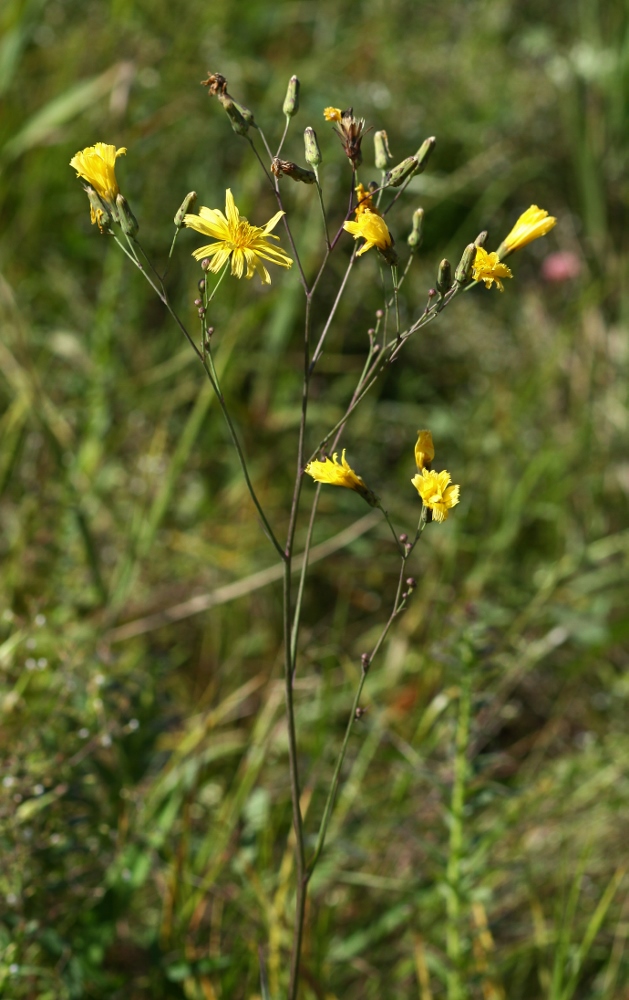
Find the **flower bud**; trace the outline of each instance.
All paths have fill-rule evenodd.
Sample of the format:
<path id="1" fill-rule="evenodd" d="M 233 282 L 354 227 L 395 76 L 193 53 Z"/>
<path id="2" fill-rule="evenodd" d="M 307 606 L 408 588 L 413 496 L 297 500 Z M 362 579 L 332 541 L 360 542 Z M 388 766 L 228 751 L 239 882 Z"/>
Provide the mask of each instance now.
<path id="1" fill-rule="evenodd" d="M 298 77 L 294 75 L 290 78 L 283 106 L 283 113 L 289 118 L 296 114 L 299 108 L 299 99 L 300 83 Z"/>
<path id="2" fill-rule="evenodd" d="M 472 242 L 465 249 L 455 272 L 455 279 L 458 284 L 466 284 L 470 281 L 477 250 L 477 246 Z"/>
<path id="3" fill-rule="evenodd" d="M 416 171 L 418 162 L 416 156 L 409 156 L 385 175 L 383 186 L 386 187 L 391 186 L 396 187 L 400 186 L 404 181 L 413 175 Z"/>
<path id="4" fill-rule="evenodd" d="M 316 176 L 313 171 L 307 170 L 290 161 L 284 161 L 277 157 L 274 157 L 271 163 L 271 171 L 278 178 L 283 174 L 291 177 L 294 181 L 308 184 L 312 184 L 316 183 Z"/>
<path id="5" fill-rule="evenodd" d="M 488 233 L 487 231 L 483 231 L 475 238 L 474 244 L 477 248 L 479 247 L 483 247 L 485 243 Z"/>
<path id="6" fill-rule="evenodd" d="M 423 208 L 419 208 L 413 213 L 412 228 L 412 233 L 407 237 L 407 242 L 412 252 L 416 252 L 420 248 L 423 238 L 423 224 L 424 212 Z"/>
<path id="7" fill-rule="evenodd" d="M 183 225 L 185 215 L 189 212 L 194 205 L 197 199 L 197 193 L 193 191 L 187 194 L 174 217 L 174 223 L 177 228 L 181 228 Z"/>
<path id="8" fill-rule="evenodd" d="M 388 145 L 388 137 L 386 131 L 383 130 L 375 132 L 374 137 L 375 163 L 376 168 L 382 170 L 386 170 L 387 166 L 387 161 L 392 158 Z"/>
<path id="9" fill-rule="evenodd" d="M 139 225 L 125 197 L 120 192 L 116 198 L 116 204 L 118 211 L 120 224 L 123 231 L 127 236 L 133 237 L 138 233 Z"/>
<path id="10" fill-rule="evenodd" d="M 443 259 L 440 264 L 438 272 L 437 283 L 436 282 L 437 290 L 442 297 L 448 292 L 452 285 L 452 271 L 450 262 L 447 259 Z"/>
<path id="11" fill-rule="evenodd" d="M 436 144 L 436 138 L 433 136 L 425 140 L 415 156 L 418 163 L 415 173 L 419 174 L 423 172 L 434 149 Z"/>
<path id="12" fill-rule="evenodd" d="M 254 118 L 253 112 L 240 102 L 236 101 L 232 99 L 235 106 L 242 116 L 244 120 L 247 124 L 257 128 Z"/>
<path id="13" fill-rule="evenodd" d="M 315 131 L 311 127 L 307 127 L 304 132 L 305 156 L 306 162 L 316 168 L 322 162 L 322 158 Z"/>
<path id="14" fill-rule="evenodd" d="M 249 127 L 247 122 L 233 100 L 226 94 L 219 94 L 218 98 L 229 118 L 233 129 L 236 133 L 242 136 L 246 136 Z"/>

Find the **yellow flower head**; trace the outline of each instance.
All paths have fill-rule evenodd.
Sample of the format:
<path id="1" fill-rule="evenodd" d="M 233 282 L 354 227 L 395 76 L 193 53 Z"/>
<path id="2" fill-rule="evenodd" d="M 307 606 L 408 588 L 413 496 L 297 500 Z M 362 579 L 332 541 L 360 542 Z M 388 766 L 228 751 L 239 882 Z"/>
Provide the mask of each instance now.
<path id="1" fill-rule="evenodd" d="M 285 268 L 292 267 L 292 259 L 280 248 L 273 245 L 269 239 L 280 239 L 270 233 L 285 213 L 278 211 L 263 228 L 254 226 L 239 214 L 230 189 L 226 193 L 225 215 L 218 209 L 200 208 L 199 214 L 185 214 L 184 225 L 213 238 L 217 241 L 192 252 L 197 260 L 212 258 L 208 269 L 217 274 L 231 257 L 231 273 L 240 279 L 245 274 L 250 279 L 257 270 L 263 284 L 270 284 L 271 278 L 261 259 L 265 259 Z"/>
<path id="2" fill-rule="evenodd" d="M 342 115 L 342 110 L 334 107 L 326 107 L 323 113 L 326 121 L 335 121 L 340 122 Z"/>
<path id="3" fill-rule="evenodd" d="M 112 214 L 116 217 L 116 200 L 119 190 L 115 172 L 116 159 L 128 151 L 124 147 L 117 150 L 115 146 L 99 142 L 78 152 L 71 160 L 69 165 L 77 171 L 77 176 L 81 177 L 86 180 L 106 206 L 112 210 Z M 103 214 L 91 204 L 91 218 L 92 224 L 99 222 Z"/>
<path id="4" fill-rule="evenodd" d="M 431 509 L 433 520 L 441 522 L 448 518 L 449 509 L 459 503 L 460 486 L 451 484 L 451 475 L 445 470 L 439 473 L 423 469 L 411 481 L 421 498 L 423 505 Z"/>
<path id="5" fill-rule="evenodd" d="M 363 237 L 365 242 L 356 255 L 359 256 L 375 246 L 379 250 L 383 251 L 392 246 L 393 240 L 384 219 L 372 211 L 366 211 L 357 216 L 356 221 L 345 221 L 342 227 L 354 236 L 354 240 Z"/>
<path id="6" fill-rule="evenodd" d="M 532 241 L 545 235 L 554 227 L 557 221 L 555 217 L 549 216 L 546 211 L 533 204 L 521 215 L 508 235 L 501 244 L 497 252 L 500 259 L 502 259 L 515 251 L 520 249 Z"/>
<path id="7" fill-rule="evenodd" d="M 364 212 L 371 212 L 377 215 L 380 214 L 373 203 L 371 192 L 364 188 L 363 184 L 359 183 L 355 189 L 357 201 L 357 204 L 354 211 L 357 218 Z"/>
<path id="8" fill-rule="evenodd" d="M 431 433 L 429 430 L 419 430 L 417 442 L 415 446 L 415 456 L 418 471 L 421 471 L 426 467 L 434 460 L 435 451 Z"/>
<path id="9" fill-rule="evenodd" d="M 488 253 L 483 247 L 477 247 L 473 268 L 473 279 L 477 281 L 483 281 L 488 289 L 495 283 L 500 291 L 505 291 L 500 278 L 512 278 L 512 273 L 508 266 L 500 262 L 499 256 L 497 252 Z"/>
<path id="10" fill-rule="evenodd" d="M 360 476 L 352 470 L 345 458 L 345 448 L 342 453 L 341 463 L 339 463 L 337 453 L 334 453 L 332 460 L 328 459 L 323 461 L 311 461 L 304 470 L 317 482 L 340 486 L 351 489 L 357 492 L 374 507 L 378 503 L 378 499 L 368 488 Z"/>

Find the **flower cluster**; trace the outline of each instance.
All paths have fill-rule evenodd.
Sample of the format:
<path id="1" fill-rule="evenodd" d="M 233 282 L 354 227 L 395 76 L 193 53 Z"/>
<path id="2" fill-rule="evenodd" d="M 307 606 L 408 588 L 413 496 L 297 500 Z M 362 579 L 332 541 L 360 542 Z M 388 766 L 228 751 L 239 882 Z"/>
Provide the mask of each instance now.
<path id="1" fill-rule="evenodd" d="M 415 448 L 415 456 L 418 473 L 411 481 L 421 498 L 423 506 L 430 510 L 434 521 L 441 522 L 447 519 L 449 510 L 459 503 L 460 486 L 451 484 L 451 476 L 447 471 L 435 472 L 428 468 L 434 458 L 435 452 L 431 433 L 427 430 L 420 430 Z M 350 467 L 345 457 L 345 449 L 340 464 L 336 452 L 332 460 L 312 461 L 305 467 L 305 472 L 318 482 L 348 488 L 358 493 L 372 506 L 379 506 L 378 497 L 367 487 L 362 478 Z"/>

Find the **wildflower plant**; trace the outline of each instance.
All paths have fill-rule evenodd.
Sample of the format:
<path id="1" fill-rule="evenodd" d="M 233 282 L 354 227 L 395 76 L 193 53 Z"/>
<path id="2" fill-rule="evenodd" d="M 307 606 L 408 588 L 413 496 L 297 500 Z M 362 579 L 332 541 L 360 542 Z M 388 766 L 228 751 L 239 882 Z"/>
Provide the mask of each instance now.
<path id="1" fill-rule="evenodd" d="M 455 270 L 445 258 L 436 267 L 435 287 L 427 289 L 425 306 L 403 326 L 399 305 L 399 288 L 413 280 L 412 269 L 422 243 L 424 210 L 410 205 L 406 229 L 390 224 L 391 209 L 403 198 L 413 177 L 427 168 L 436 140 L 430 137 L 392 168 L 387 132 L 380 128 L 373 135 L 374 162 L 380 180 L 371 180 L 365 140 L 374 127 L 349 109 L 322 108 L 323 127 L 330 123 L 339 140 L 338 155 L 345 154 L 346 182 L 341 222 L 331 229 L 330 218 L 339 216 L 339 206 L 328 206 L 320 169 L 323 159 L 315 130 L 310 124 L 304 131 L 304 166 L 281 158 L 287 133 L 299 110 L 299 80 L 292 76 L 281 111 L 286 119 L 275 152 L 252 111 L 229 94 L 226 78 L 214 72 L 204 82 L 210 96 L 220 104 L 234 132 L 245 141 L 278 205 L 271 219 L 244 219 L 238 208 L 238 191 L 226 190 L 224 210 L 203 206 L 195 213 L 196 192 L 187 194 L 174 218 L 175 230 L 167 259 L 172 257 L 182 228 L 193 229 L 207 240 L 191 251 L 199 266 L 198 329 L 191 330 L 171 304 L 164 273 L 150 261 L 138 237 L 139 225 L 117 183 L 115 161 L 127 150 L 100 142 L 75 154 L 70 164 L 85 182 L 92 220 L 104 235 L 113 238 L 130 261 L 144 276 L 186 339 L 217 398 L 253 504 L 283 570 L 284 682 L 295 862 L 295 906 L 286 995 L 295 1000 L 300 982 L 300 964 L 309 884 L 323 852 L 340 785 L 343 765 L 352 727 L 362 713 L 360 699 L 372 665 L 395 622 L 410 601 L 416 582 L 407 575 L 407 565 L 429 522 L 443 524 L 460 502 L 461 487 L 445 468 L 431 468 L 439 452 L 428 429 L 419 430 L 413 457 L 411 433 L 407 431 L 409 468 L 418 503 L 416 524 L 407 532 L 396 529 L 380 498 L 384 483 L 366 483 L 339 450 L 352 417 L 370 391 L 402 354 L 408 341 L 436 319 L 457 296 L 480 283 L 503 290 L 502 279 L 513 277 L 503 259 L 546 233 L 557 221 L 535 205 L 523 214 L 497 251 L 485 251 L 486 232 L 469 241 Z M 299 638 L 309 560 L 321 488 L 344 486 L 381 513 L 389 527 L 399 570 L 388 616 L 372 649 L 361 656 L 356 690 L 318 827 L 308 830 L 302 802 L 303 780 L 295 718 L 294 683 L 300 669 Z M 250 278 L 257 274 L 265 286 L 275 280 L 274 267 L 290 270 L 303 289 L 303 358 L 300 419 L 296 440 L 295 473 L 287 528 L 283 535 L 261 503 L 232 413 L 231 401 L 223 395 L 215 362 L 214 334 L 210 306 L 227 275 Z M 383 275 L 384 299 L 373 327 L 367 331 L 363 368 L 339 418 L 318 441 L 312 438 L 309 410 L 312 381 L 337 315 L 344 292 L 357 267 L 378 267 Z M 283 197 L 285 178 L 307 185 L 318 202 L 322 220 L 320 256 L 312 274 L 304 262 Z M 345 270 L 326 318 L 315 323 L 313 308 L 332 255 L 346 255 Z M 305 543 L 296 586 L 293 581 L 296 536 L 304 502 L 309 508 Z M 360 447 L 353 441 L 350 452 L 360 468 Z M 127 166 L 133 170 L 132 151 Z"/>

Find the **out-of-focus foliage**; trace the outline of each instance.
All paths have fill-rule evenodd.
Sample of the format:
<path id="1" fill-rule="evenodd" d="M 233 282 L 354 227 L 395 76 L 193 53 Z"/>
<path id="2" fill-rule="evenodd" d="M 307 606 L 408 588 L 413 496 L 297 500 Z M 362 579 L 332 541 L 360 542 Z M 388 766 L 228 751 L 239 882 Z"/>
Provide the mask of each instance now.
<path id="1" fill-rule="evenodd" d="M 415 207 L 426 208 L 425 242 L 401 296 L 404 316 L 422 307 L 442 256 L 453 259 L 485 227 L 492 250 L 530 203 L 540 204 L 561 220 L 552 234 L 511 259 L 515 276 L 502 295 L 479 288 L 459 298 L 406 354 L 348 425 L 344 443 L 355 466 L 408 531 L 416 521 L 413 449 L 418 426 L 432 428 L 439 463 L 462 485 L 462 501 L 445 526 L 428 526 L 416 556 L 417 592 L 368 679 L 365 714 L 352 737 L 344 785 L 307 917 L 303 997 L 388 998 L 445 996 L 447 899 L 456 893 L 465 998 L 621 1000 L 628 986 L 626 881 L 622 881 L 629 802 L 627 770 L 628 347 L 624 218 L 628 199 L 629 18 L 623 0 L 521 4 L 513 0 L 394 0 L 168 3 L 163 0 L 5 0 L 0 11 L 0 755 L 0 994 L 17 1000 L 250 998 L 260 991 L 258 946 L 264 950 L 272 994 L 281 995 L 291 923 L 290 813 L 280 671 L 281 608 L 276 583 L 123 642 L 111 629 L 270 567 L 274 557 L 253 512 L 218 411 L 186 344 L 142 278 L 90 223 L 86 199 L 67 162 L 77 150 L 100 140 L 129 148 L 117 171 L 150 252 L 162 266 L 172 237 L 172 217 L 189 189 L 214 208 L 230 186 L 243 213 L 260 225 L 276 211 L 258 163 L 198 81 L 218 69 L 277 143 L 287 80 L 296 72 L 303 89 L 284 153 L 303 163 L 302 129 L 313 125 L 323 149 L 322 180 L 333 223 L 343 219 L 351 175 L 321 109 L 350 106 L 387 134 L 396 162 L 436 134 L 436 154 L 390 218 L 402 254 Z M 396 570 L 385 525 L 312 567 L 296 693 L 308 829 L 315 830 L 364 651 L 388 614 Z M 273 287 L 226 280 L 214 307 L 219 366 L 260 494 L 274 524 L 286 523 L 298 417 L 302 301 L 295 270 L 273 275 Z M 359 372 L 374 312 L 382 302 L 373 252 L 358 265 L 316 377 L 311 442 L 337 420 Z M 473 716 L 462 864 L 454 886 L 447 879 L 449 810 L 462 647 L 472 650 Z M 312 272 L 322 248 L 315 189 L 282 181 L 305 265 Z M 173 298 L 193 327 L 198 267 L 189 256 L 198 238 L 184 232 L 168 279 Z M 316 542 L 331 537 L 365 513 L 355 493 L 324 492 Z M 349 235 L 323 286 L 314 321 L 326 314 L 352 247 Z M 376 177 L 367 136 L 362 181 Z"/>

